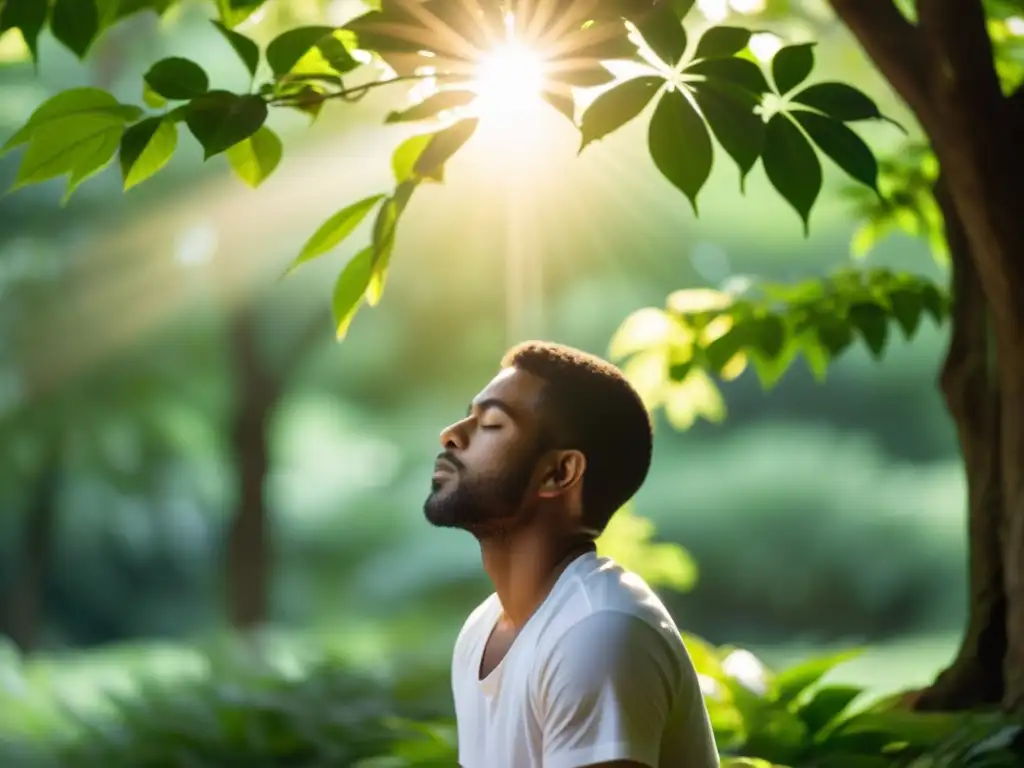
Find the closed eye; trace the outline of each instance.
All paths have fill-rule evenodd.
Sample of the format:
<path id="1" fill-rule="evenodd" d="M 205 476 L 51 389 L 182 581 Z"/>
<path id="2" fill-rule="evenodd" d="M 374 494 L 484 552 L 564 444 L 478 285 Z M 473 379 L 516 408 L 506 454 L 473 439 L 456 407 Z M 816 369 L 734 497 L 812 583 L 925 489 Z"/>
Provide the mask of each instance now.
<path id="1" fill-rule="evenodd" d="M 502 428 L 502 425 L 498 424 L 499 425 L 481 425 L 481 430 L 497 430 Z"/>

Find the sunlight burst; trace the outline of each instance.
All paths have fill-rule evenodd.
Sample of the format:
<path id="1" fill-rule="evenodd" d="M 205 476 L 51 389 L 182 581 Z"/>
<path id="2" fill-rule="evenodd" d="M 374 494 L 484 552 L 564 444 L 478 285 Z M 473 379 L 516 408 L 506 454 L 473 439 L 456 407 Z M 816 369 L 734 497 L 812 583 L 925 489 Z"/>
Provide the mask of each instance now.
<path id="1" fill-rule="evenodd" d="M 482 117 L 495 116 L 508 117 L 533 112 L 540 104 L 545 82 L 544 64 L 540 56 L 519 42 L 511 41 L 501 45 L 482 57 L 478 64 L 473 86 L 478 95 L 478 106 Z"/>

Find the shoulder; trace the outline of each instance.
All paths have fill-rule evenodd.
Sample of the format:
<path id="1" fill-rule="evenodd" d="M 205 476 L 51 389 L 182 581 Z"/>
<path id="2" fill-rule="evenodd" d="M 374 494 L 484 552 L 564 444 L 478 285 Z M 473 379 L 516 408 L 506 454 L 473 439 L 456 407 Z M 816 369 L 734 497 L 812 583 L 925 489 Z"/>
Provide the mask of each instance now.
<path id="1" fill-rule="evenodd" d="M 492 594 L 479 604 L 469 615 L 461 627 L 455 642 L 454 654 L 456 658 L 465 653 L 469 652 L 481 634 L 490 632 L 498 612 L 498 600 L 496 594 Z"/>

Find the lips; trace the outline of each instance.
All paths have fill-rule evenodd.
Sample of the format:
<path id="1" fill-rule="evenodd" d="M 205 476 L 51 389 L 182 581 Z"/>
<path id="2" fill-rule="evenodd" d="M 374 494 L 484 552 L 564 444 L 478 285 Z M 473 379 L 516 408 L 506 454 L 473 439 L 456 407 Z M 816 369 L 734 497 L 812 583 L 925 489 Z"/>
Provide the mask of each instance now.
<path id="1" fill-rule="evenodd" d="M 445 459 L 439 459 L 435 462 L 434 469 L 434 476 L 436 477 L 454 474 L 458 471 L 454 464 Z"/>

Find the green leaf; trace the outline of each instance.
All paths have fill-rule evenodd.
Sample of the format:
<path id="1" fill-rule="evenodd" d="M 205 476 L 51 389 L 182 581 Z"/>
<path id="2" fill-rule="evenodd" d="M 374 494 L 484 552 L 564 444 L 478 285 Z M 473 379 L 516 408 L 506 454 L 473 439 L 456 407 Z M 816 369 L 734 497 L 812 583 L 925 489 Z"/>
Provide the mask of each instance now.
<path id="1" fill-rule="evenodd" d="M 575 103 L 573 96 L 549 91 L 545 91 L 540 95 L 544 100 L 572 123 L 576 126 Z"/>
<path id="2" fill-rule="evenodd" d="M 371 278 L 374 253 L 374 247 L 371 245 L 354 256 L 339 275 L 334 288 L 332 305 L 336 329 L 336 336 L 339 341 L 344 339 L 367 290 Z"/>
<path id="3" fill-rule="evenodd" d="M 794 110 L 791 114 L 819 148 L 843 170 L 853 178 L 870 188 L 880 195 L 877 184 L 878 178 L 878 163 L 871 150 L 861 138 L 843 123 L 831 117 L 804 110 Z"/>
<path id="4" fill-rule="evenodd" d="M 845 83 L 837 82 L 824 82 L 811 85 L 790 97 L 791 101 L 817 110 L 837 120 L 844 121 L 854 121 L 870 119 L 882 119 L 882 115 L 874 102 L 861 91 Z"/>
<path id="5" fill-rule="evenodd" d="M 738 88 L 726 87 L 712 81 L 692 84 L 694 97 L 718 142 L 736 163 L 740 172 L 740 192 L 745 192 L 745 179 L 761 154 L 764 146 L 766 128 L 761 116 L 754 111 L 758 100 L 746 91 Z"/>
<path id="6" fill-rule="evenodd" d="M 684 70 L 686 74 L 703 76 L 712 83 L 737 86 L 759 96 L 770 91 L 770 87 L 763 73 L 756 63 L 745 59 L 732 57 L 728 58 L 706 59 L 698 61 L 690 65 Z"/>
<path id="7" fill-rule="evenodd" d="M 888 333 L 888 317 L 884 308 L 875 303 L 869 302 L 859 302 L 850 306 L 849 313 L 850 321 L 857 330 L 876 359 L 881 358 L 886 345 Z"/>
<path id="8" fill-rule="evenodd" d="M 459 121 L 435 134 L 430 143 L 416 160 L 414 171 L 420 177 L 435 177 L 442 172 L 445 165 L 471 138 L 479 124 L 479 120 L 475 118 L 468 118 Z"/>
<path id="9" fill-rule="evenodd" d="M 0 154 L 30 141 L 35 133 L 51 122 L 70 117 L 93 118 L 103 118 L 123 125 L 138 118 L 143 111 L 135 106 L 121 104 L 109 93 L 101 89 L 82 87 L 63 91 L 55 95 L 38 107 L 29 118 L 25 125 L 12 136 L 0 150 Z"/>
<path id="10" fill-rule="evenodd" d="M 373 246 L 374 252 L 370 277 L 365 294 L 366 301 L 371 307 L 377 305 L 383 293 L 394 248 L 395 234 L 399 216 L 401 211 L 398 201 L 394 198 L 388 198 L 380 208 L 374 224 L 373 239 Z"/>
<path id="11" fill-rule="evenodd" d="M 215 20 L 211 22 L 215 27 L 228 42 L 240 58 L 252 77 L 255 77 L 258 68 L 260 57 L 260 50 L 258 45 L 251 39 L 226 27 L 223 23 Z"/>
<path id="12" fill-rule="evenodd" d="M 814 62 L 813 43 L 804 43 L 784 47 L 778 50 L 774 56 L 771 64 L 773 78 L 778 94 L 784 95 L 803 82 L 811 72 Z"/>
<path id="13" fill-rule="evenodd" d="M 377 194 L 363 199 L 346 207 L 329 218 L 306 243 L 300 253 L 287 269 L 286 274 L 290 273 L 302 264 L 319 257 L 341 244 L 359 225 L 385 195 Z"/>
<path id="14" fill-rule="evenodd" d="M 332 33 L 320 39 L 316 46 L 327 63 L 336 71 L 341 74 L 347 73 L 361 66 L 361 62 L 353 57 L 346 43 L 339 37 L 343 35 L 352 36 L 344 30 L 336 30 Z"/>
<path id="15" fill-rule="evenodd" d="M 822 188 L 822 172 L 820 162 L 813 148 L 801 132 L 785 114 L 777 113 L 768 121 L 762 160 L 767 177 L 773 186 L 801 217 L 806 235 L 809 230 L 809 214 Z"/>
<path id="16" fill-rule="evenodd" d="M 675 90 L 667 92 L 661 97 L 650 123 L 648 135 L 649 150 L 654 163 L 661 173 L 688 198 L 694 211 L 698 215 L 697 195 L 709 177 L 713 160 L 713 151 L 710 136 L 703 120 L 682 92 Z"/>
<path id="17" fill-rule="evenodd" d="M 914 290 L 911 286 L 897 288 L 889 294 L 889 299 L 893 313 L 908 340 L 912 338 L 919 326 L 924 309 L 924 303 L 921 291 Z"/>
<path id="18" fill-rule="evenodd" d="M 148 106 L 154 109 L 163 109 L 169 101 L 156 92 L 143 80 L 142 96 L 143 102 Z"/>
<path id="19" fill-rule="evenodd" d="M 55 0 L 51 13 L 50 28 L 55 38 L 62 43 L 79 58 L 84 58 L 89 48 L 99 34 L 99 16 L 95 0 Z M 41 0 L 37 0 L 42 5 L 47 4 Z"/>
<path id="20" fill-rule="evenodd" d="M 273 130 L 264 125 L 249 138 L 228 149 L 226 155 L 229 163 L 237 175 L 250 187 L 256 188 L 272 174 L 282 159 L 283 147 L 281 140 Z"/>
<path id="21" fill-rule="evenodd" d="M 750 40 L 752 32 L 748 29 L 728 26 L 715 26 L 705 31 L 699 41 L 694 55 L 694 59 L 702 59 L 730 57 L 746 48 Z"/>
<path id="22" fill-rule="evenodd" d="M 19 29 L 25 42 L 31 53 L 33 60 L 38 61 L 38 39 L 45 25 L 49 11 L 48 3 L 37 0 L 7 0 L 0 8 L 0 35 L 11 29 Z"/>
<path id="23" fill-rule="evenodd" d="M 264 4 L 267 0 L 215 0 L 222 22 L 230 29 L 240 24 L 248 18 Z"/>
<path id="24" fill-rule="evenodd" d="M 204 148 L 204 158 L 209 159 L 255 134 L 264 123 L 267 116 L 267 105 L 260 96 L 252 95 L 241 96 L 225 91 L 210 91 L 190 102 L 185 113 L 185 120 L 189 129 Z"/>
<path id="25" fill-rule="evenodd" d="M 438 91 L 420 102 L 402 111 L 393 111 L 386 118 L 386 123 L 397 123 L 423 120 L 433 118 L 442 112 L 468 106 L 477 99 L 477 94 L 472 91 L 451 89 Z"/>
<path id="26" fill-rule="evenodd" d="M 76 115 L 50 121 L 38 128 L 33 134 L 28 149 L 23 158 L 13 186 L 14 189 L 55 178 L 66 173 L 70 174 L 69 187 L 65 200 L 81 182 L 100 170 L 112 159 L 117 150 L 124 127 L 124 121 L 104 115 Z"/>
<path id="27" fill-rule="evenodd" d="M 120 163 L 126 191 L 157 173 L 169 162 L 177 146 L 178 135 L 177 127 L 173 121 L 160 117 L 151 117 L 136 124 L 127 129 L 121 138 L 120 151 Z"/>
<path id="28" fill-rule="evenodd" d="M 179 57 L 169 57 L 155 63 L 144 76 L 145 81 L 153 91 L 167 99 L 176 100 L 186 100 L 195 98 L 206 93 L 209 87 L 209 79 L 203 68 L 191 60 Z"/>
<path id="29" fill-rule="evenodd" d="M 423 133 L 409 137 L 398 146 L 392 156 L 392 167 L 395 178 L 398 183 L 422 180 L 415 172 L 416 163 L 434 138 L 435 133 Z M 444 167 L 440 166 L 431 176 L 422 177 L 422 179 L 440 183 L 444 181 Z"/>
<path id="30" fill-rule="evenodd" d="M 817 734 L 837 719 L 863 691 L 862 687 L 847 685 L 831 685 L 822 687 L 816 691 L 809 701 L 799 708 L 798 715 L 804 722 L 812 736 Z"/>
<path id="31" fill-rule="evenodd" d="M 831 358 L 835 358 L 845 350 L 853 341 L 852 331 L 849 325 L 837 318 L 829 316 L 821 320 L 816 329 L 816 337 Z"/>
<path id="32" fill-rule="evenodd" d="M 781 704 L 787 705 L 795 700 L 806 690 L 815 684 L 826 674 L 836 667 L 858 656 L 860 652 L 856 650 L 850 650 L 826 656 L 811 659 L 784 670 L 778 674 L 772 684 L 773 700 Z"/>
<path id="33" fill-rule="evenodd" d="M 750 343 L 761 355 L 764 360 L 769 361 L 776 360 L 781 354 L 785 347 L 787 339 L 787 328 L 782 318 L 775 314 L 768 313 L 750 322 Z"/>
<path id="34" fill-rule="evenodd" d="M 320 40 L 332 34 L 335 29 L 325 26 L 308 26 L 288 30 L 280 34 L 266 48 L 266 59 L 275 75 L 279 77 L 290 72 L 302 57 L 309 51 L 317 45 Z"/>
<path id="35" fill-rule="evenodd" d="M 687 41 L 686 33 L 679 18 L 671 7 L 665 3 L 657 3 L 635 20 L 635 25 L 650 49 L 669 67 L 673 68 L 679 63 L 686 51 Z"/>
<path id="36" fill-rule="evenodd" d="M 624 81 L 604 91 L 597 96 L 582 115 L 580 122 L 581 140 L 580 153 L 588 145 L 614 132 L 639 115 L 650 102 L 660 87 L 665 84 L 665 80 L 658 76 L 643 76 Z"/>
<path id="37" fill-rule="evenodd" d="M 614 74 L 598 62 L 585 61 L 571 67 L 567 66 L 549 74 L 548 80 L 579 88 L 590 88 L 608 84 L 616 79 Z"/>

